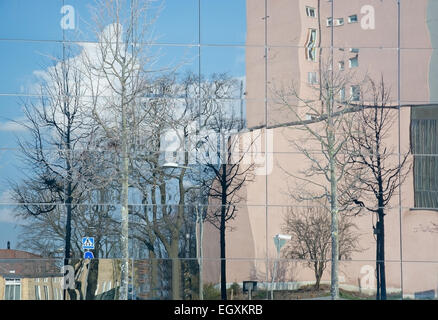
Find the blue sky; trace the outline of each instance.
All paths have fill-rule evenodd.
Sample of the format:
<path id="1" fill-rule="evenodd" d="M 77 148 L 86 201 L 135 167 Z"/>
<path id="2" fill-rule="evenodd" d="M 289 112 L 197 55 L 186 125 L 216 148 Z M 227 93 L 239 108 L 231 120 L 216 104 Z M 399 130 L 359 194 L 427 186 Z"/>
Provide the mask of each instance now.
<path id="1" fill-rule="evenodd" d="M 16 180 L 20 178 L 20 163 L 17 156 L 15 139 L 17 135 L 23 135 L 10 120 L 19 120 L 23 117 L 22 108 L 23 94 L 28 93 L 31 86 L 35 84 L 36 78 L 33 72 L 45 69 L 50 62 L 50 56 L 61 57 L 63 37 L 69 41 L 91 41 L 96 40 L 89 28 L 90 16 L 88 7 L 94 1 L 78 0 L 0 0 L 0 151 L 0 203 L 5 197 L 5 193 L 8 189 L 7 179 Z M 201 36 L 199 40 L 199 11 L 198 0 L 166 0 L 154 26 L 155 49 L 160 49 L 160 59 L 156 66 L 173 64 L 182 58 L 190 60 L 180 71 L 199 72 L 198 44 L 200 39 L 201 47 L 200 65 L 202 74 L 207 75 L 225 72 L 234 77 L 245 77 L 246 6 L 246 0 L 201 0 Z M 6 241 L 10 240 L 14 248 L 17 241 L 17 230 L 13 228 L 14 224 L 6 217 L 13 207 L 0 204 L 0 249 L 6 246 Z M 62 30 L 60 23 L 62 18 L 61 9 L 63 5 L 71 5 L 75 10 L 75 30 Z"/>

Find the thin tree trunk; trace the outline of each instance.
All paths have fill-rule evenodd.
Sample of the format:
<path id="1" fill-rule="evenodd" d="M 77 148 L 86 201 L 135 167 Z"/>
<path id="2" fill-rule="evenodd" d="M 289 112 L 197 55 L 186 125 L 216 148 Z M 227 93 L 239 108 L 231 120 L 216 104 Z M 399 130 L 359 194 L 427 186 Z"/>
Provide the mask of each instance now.
<path id="1" fill-rule="evenodd" d="M 122 140 L 122 172 L 121 209 L 121 245 L 122 255 L 121 278 L 120 294 L 119 299 L 122 300 L 128 300 L 129 268 L 129 243 L 128 239 L 129 233 L 129 225 L 128 206 L 129 196 L 128 192 L 129 188 L 129 170 L 128 147 L 126 106 L 123 100 L 124 94 L 124 89 L 122 89 Z"/>
<path id="2" fill-rule="evenodd" d="M 380 292 L 381 296 L 381 300 L 385 300 L 387 299 L 386 290 L 386 283 L 385 266 L 385 262 L 384 241 L 384 214 L 382 209 L 382 213 L 379 217 L 379 234 L 380 238 L 379 245 L 379 249 L 380 257 L 379 255 L 380 271 L 380 284 L 381 288 Z"/>
<path id="3" fill-rule="evenodd" d="M 335 300 L 339 299 L 339 286 L 338 279 L 339 257 L 339 251 L 338 208 L 336 164 L 335 153 L 334 155 L 335 141 L 333 120 L 329 115 L 328 124 L 328 145 L 330 176 L 330 190 L 331 224 L 331 238 L 332 242 L 331 251 L 331 299 Z M 330 92 L 331 98 L 328 114 L 331 115 L 333 104 L 332 97 L 333 99 L 333 91 Z"/>
<path id="4" fill-rule="evenodd" d="M 72 192 L 73 194 L 72 177 L 72 171 L 70 159 L 71 154 L 70 151 L 70 135 L 68 130 L 66 139 L 67 151 L 66 169 L 67 173 L 67 183 L 65 204 L 66 210 L 66 225 L 65 248 L 65 252 L 64 265 L 69 265 L 69 260 L 71 256 L 71 231 L 72 209 L 72 205 L 73 199 Z M 66 299 L 66 293 L 64 289 L 64 299 Z M 73 298 L 73 296 L 70 297 Z"/>
<path id="5" fill-rule="evenodd" d="M 331 256 L 332 254 L 331 261 L 331 298 L 336 301 L 339 297 L 339 289 L 338 276 L 339 260 L 338 227 L 338 218 L 337 195 L 337 184 L 334 164 L 331 163 L 331 223 L 332 221 L 331 230 L 332 245 Z M 331 162 L 335 162 L 332 159 Z"/>
<path id="6" fill-rule="evenodd" d="M 151 285 L 152 298 L 155 298 L 159 296 L 157 294 L 158 290 L 158 261 L 154 251 L 150 250 L 149 251 L 149 258 L 151 261 L 151 270 L 150 287 Z"/>
<path id="7" fill-rule="evenodd" d="M 381 295 L 380 272 L 380 265 L 379 261 L 380 259 L 380 245 L 379 226 L 379 222 L 377 222 L 376 227 L 376 282 L 377 280 L 376 287 L 377 290 L 376 295 L 376 300 L 380 300 L 381 299 Z"/>
<path id="8" fill-rule="evenodd" d="M 204 300 L 203 293 L 203 217 L 199 207 L 196 208 L 198 214 L 199 224 L 199 230 L 198 249 L 198 253 L 199 277 L 198 285 L 199 287 L 199 300 Z"/>
<path id="9" fill-rule="evenodd" d="M 91 259 L 89 265 L 87 281 L 87 287 L 85 295 L 85 299 L 88 300 L 95 300 L 96 296 L 95 294 L 96 292 L 98 280 L 99 259 L 95 259 Z"/>
<path id="10" fill-rule="evenodd" d="M 225 234 L 225 230 L 226 224 L 225 226 L 226 210 L 226 206 L 227 202 L 226 195 L 227 190 L 226 185 L 226 164 L 222 164 L 222 175 L 223 179 L 222 184 L 222 203 L 221 207 L 220 226 L 220 248 L 221 270 L 221 300 L 227 300 L 226 283 L 226 253 Z"/>
<path id="11" fill-rule="evenodd" d="M 180 284 L 181 268 L 181 262 L 178 256 L 178 245 L 172 244 L 171 251 L 170 249 L 170 254 L 172 262 L 172 299 L 175 300 L 181 300 L 181 296 L 180 294 L 181 288 Z M 177 238 L 176 240 L 175 238 L 174 242 L 178 242 Z"/>

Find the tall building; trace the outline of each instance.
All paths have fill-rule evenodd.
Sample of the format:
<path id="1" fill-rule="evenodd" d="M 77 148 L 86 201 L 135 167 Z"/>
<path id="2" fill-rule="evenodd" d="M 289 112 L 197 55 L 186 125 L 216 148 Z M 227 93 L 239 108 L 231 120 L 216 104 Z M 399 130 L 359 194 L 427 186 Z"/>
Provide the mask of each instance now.
<path id="1" fill-rule="evenodd" d="M 334 100 L 342 109 L 347 99 L 350 105 L 373 105 L 373 95 L 368 81 L 383 82 L 388 94 L 387 106 L 394 107 L 385 143 L 391 150 L 391 164 L 397 166 L 400 158 L 411 150 L 412 154 L 408 158 L 412 166 L 403 183 L 395 192 L 386 208 L 385 225 L 385 255 L 388 292 L 402 292 L 407 298 L 426 292 L 438 296 L 438 254 L 437 211 L 438 203 L 437 129 L 438 111 L 438 22 L 438 2 L 433 0 L 333 0 L 266 1 L 260 0 L 247 0 L 246 96 L 248 136 L 258 135 L 262 137 L 257 156 L 263 158 L 265 174 L 258 174 L 253 181 L 248 183 L 244 192 L 245 202 L 230 225 L 227 235 L 227 283 L 257 280 L 267 289 L 275 273 L 274 262 L 278 255 L 272 238 L 281 232 L 285 214 L 290 209 L 308 205 L 297 201 L 291 193 L 297 186 L 297 176 L 312 163 L 293 146 L 303 137 L 302 131 L 297 130 L 297 119 L 312 119 L 313 114 L 300 114 L 304 102 L 320 100 L 320 84 L 331 75 L 336 79 L 342 78 L 342 87 L 337 88 Z M 340 263 L 340 287 L 363 290 L 364 280 L 371 293 L 375 287 L 376 243 L 373 228 L 376 220 L 375 215 L 365 211 L 354 219 L 360 233 L 360 251 Z M 282 259 L 276 281 L 281 282 L 284 288 L 291 288 L 314 281 L 313 271 L 303 262 Z M 212 233 L 205 257 L 217 258 L 216 239 Z M 210 271 L 206 270 L 206 277 L 213 282 L 218 282 L 218 264 L 211 263 Z M 330 281 L 330 267 L 325 270 L 323 281 Z M 293 113 L 290 108 L 297 108 Z"/>

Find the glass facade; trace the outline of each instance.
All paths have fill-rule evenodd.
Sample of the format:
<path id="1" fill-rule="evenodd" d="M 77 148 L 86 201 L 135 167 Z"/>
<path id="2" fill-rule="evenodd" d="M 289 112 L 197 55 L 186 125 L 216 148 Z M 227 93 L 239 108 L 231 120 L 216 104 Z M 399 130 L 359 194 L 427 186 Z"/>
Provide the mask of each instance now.
<path id="1" fill-rule="evenodd" d="M 159 0 L 95 0 L 7 0 L 0 3 L 0 181 L 0 300 L 127 300 L 150 300 L 271 299 L 438 299 L 438 167 L 437 163 L 438 57 L 438 0 Z M 84 238 L 92 238 L 90 249 L 84 248 Z"/>

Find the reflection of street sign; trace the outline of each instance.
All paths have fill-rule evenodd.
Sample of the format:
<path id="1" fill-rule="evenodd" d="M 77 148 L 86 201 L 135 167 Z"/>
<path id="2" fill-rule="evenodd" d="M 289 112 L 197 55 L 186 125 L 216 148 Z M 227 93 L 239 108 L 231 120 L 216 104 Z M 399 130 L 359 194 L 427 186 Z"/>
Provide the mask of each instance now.
<path id="1" fill-rule="evenodd" d="M 278 234 L 274 237 L 274 242 L 277 249 L 277 252 L 280 252 L 281 248 L 285 245 L 288 240 L 291 240 L 291 236 L 290 235 Z"/>
<path id="2" fill-rule="evenodd" d="M 92 237 L 83 237 L 82 240 L 82 249 L 94 249 L 94 238 Z"/>
<path id="3" fill-rule="evenodd" d="M 94 257 L 93 253 L 91 251 L 87 251 L 85 252 L 84 253 L 84 259 L 93 259 Z"/>

